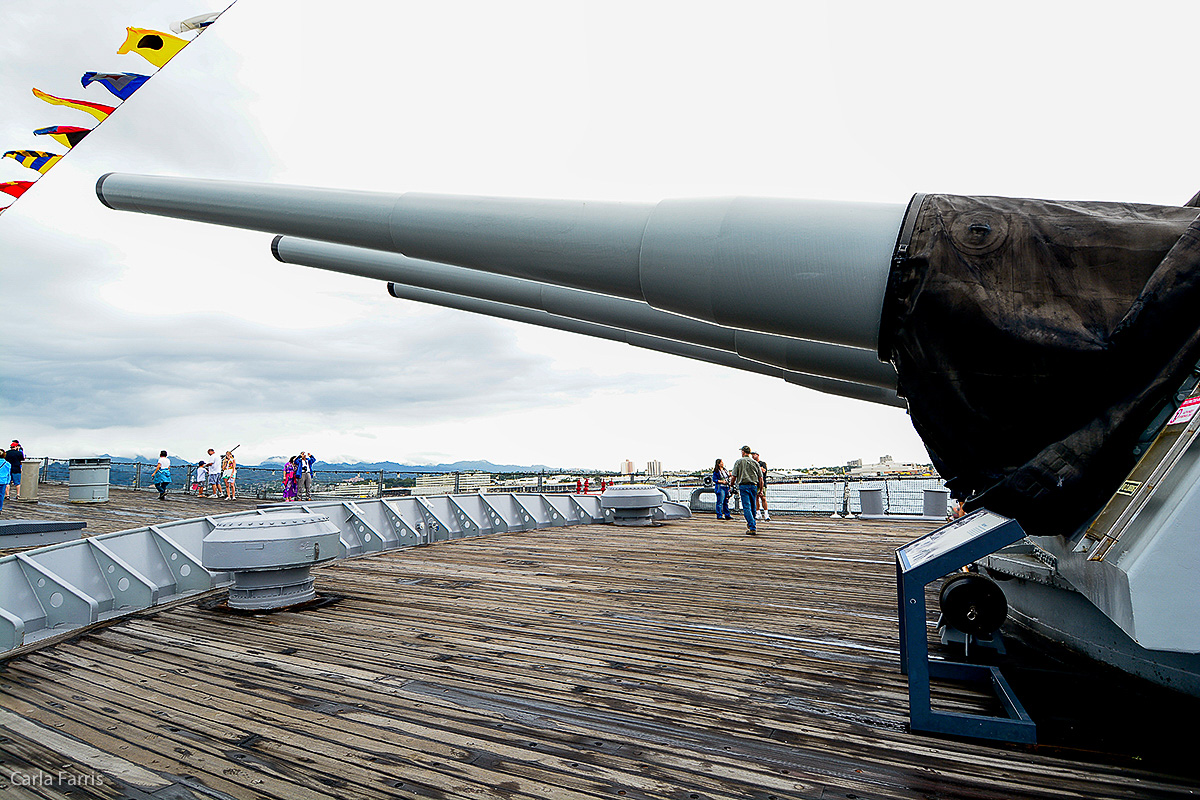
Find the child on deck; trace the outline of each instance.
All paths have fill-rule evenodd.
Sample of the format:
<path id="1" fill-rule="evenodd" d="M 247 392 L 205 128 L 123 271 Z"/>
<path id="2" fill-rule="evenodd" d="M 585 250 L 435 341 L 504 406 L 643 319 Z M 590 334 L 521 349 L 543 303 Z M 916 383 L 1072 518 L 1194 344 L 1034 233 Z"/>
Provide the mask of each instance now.
<path id="1" fill-rule="evenodd" d="M 198 498 L 204 498 L 206 488 L 208 481 L 208 469 L 205 461 L 198 462 L 195 480 Z"/>

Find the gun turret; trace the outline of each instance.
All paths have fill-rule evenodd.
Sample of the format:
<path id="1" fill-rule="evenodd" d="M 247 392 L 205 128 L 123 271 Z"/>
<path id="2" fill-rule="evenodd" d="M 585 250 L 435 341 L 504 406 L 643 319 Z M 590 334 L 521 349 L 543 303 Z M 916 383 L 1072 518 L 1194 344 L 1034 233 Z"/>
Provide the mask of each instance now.
<path id="1" fill-rule="evenodd" d="M 1189 510 L 1200 507 L 1200 328 L 1200 224 L 1195 207 L 927 195 L 902 205 L 743 198 L 637 204 L 380 194 L 108 174 L 97 185 L 98 196 L 111 207 L 285 234 L 273 244 L 279 259 L 387 280 L 392 295 L 592 335 L 767 375 L 874 402 L 906 401 L 910 418 L 952 494 L 1019 521 L 1052 570 L 1044 586 L 1070 585 L 1133 639 L 1119 657 L 1156 679 L 1199 687 L 1200 625 L 1179 623 L 1200 618 L 1193 576 L 1200 567 L 1200 545 Z M 988 561 L 988 568 L 1028 576 L 1018 553 Z M 1033 619 L 1048 608 L 1032 580 Z M 1109 653 L 1110 633 L 1089 618 L 1086 629 L 1100 632 Z M 1149 663 L 1146 648 L 1173 652 Z M 1051 620 L 1048 631 L 1071 627 Z"/>
<path id="2" fill-rule="evenodd" d="M 747 198 L 666 201 L 650 204 L 375 193 L 110 174 L 98 181 L 97 195 L 109 207 L 241 227 L 381 252 L 367 258 L 382 279 L 555 312 L 557 316 L 734 353 L 781 369 L 891 388 L 891 371 L 863 359 L 868 350 L 893 364 L 914 425 L 954 493 L 1020 520 L 1029 532 L 1075 535 L 1120 484 L 1141 450 L 1178 404 L 1200 355 L 1200 339 L 1191 312 L 1200 300 L 1200 235 L 1194 208 L 918 194 L 906 205 Z M 525 284 L 503 282 L 438 264 L 521 280 Z M 353 271 L 339 255 L 320 265 Z M 381 268 L 386 252 L 408 257 Z"/>

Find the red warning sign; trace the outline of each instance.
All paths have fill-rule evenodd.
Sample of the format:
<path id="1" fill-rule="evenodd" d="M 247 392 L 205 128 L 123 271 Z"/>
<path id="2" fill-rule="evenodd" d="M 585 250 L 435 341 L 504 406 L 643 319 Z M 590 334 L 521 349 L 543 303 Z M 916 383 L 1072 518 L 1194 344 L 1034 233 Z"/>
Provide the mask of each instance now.
<path id="1" fill-rule="evenodd" d="M 1185 400 L 1168 422 L 1167 425 L 1182 424 L 1190 422 L 1200 408 L 1200 397 L 1191 397 Z"/>

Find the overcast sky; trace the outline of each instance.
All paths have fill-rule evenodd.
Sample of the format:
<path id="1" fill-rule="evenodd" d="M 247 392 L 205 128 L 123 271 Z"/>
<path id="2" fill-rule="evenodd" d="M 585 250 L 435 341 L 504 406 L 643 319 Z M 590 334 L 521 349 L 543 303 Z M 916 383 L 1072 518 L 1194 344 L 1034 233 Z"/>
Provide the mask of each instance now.
<path id="1" fill-rule="evenodd" d="M 670 197 L 752 195 L 905 203 L 914 191 L 1182 204 L 1200 188 L 1200 173 L 1188 168 L 1196 129 L 1194 39 L 1200 4 L 1038 3 L 574 2 L 274 2 L 239 0 L 0 218 L 0 437 L 18 437 L 32 456 L 145 455 L 164 449 L 190 460 L 239 443 L 244 464 L 309 449 L 323 459 L 433 463 L 467 459 L 603 468 L 658 458 L 667 469 L 705 467 L 749 441 L 774 467 L 837 464 L 852 459 L 928 460 L 903 411 L 823 395 L 766 378 L 601 341 L 395 300 L 380 282 L 280 264 L 270 256 L 270 236 L 108 210 L 94 196 L 96 177 L 111 171 L 261 181 L 371 190 L 651 201 Z M 171 22 L 224 7 L 201 0 L 38 0 L 0 10 L 0 149 L 64 150 L 32 130 L 51 125 L 94 126 L 91 116 L 35 99 L 32 86 L 59 96 L 116 104 L 102 86 L 80 87 L 83 71 L 155 73 L 139 55 L 115 55 L 129 25 L 169 31 Z M 37 177 L 11 159 L 0 159 L 0 182 Z"/>

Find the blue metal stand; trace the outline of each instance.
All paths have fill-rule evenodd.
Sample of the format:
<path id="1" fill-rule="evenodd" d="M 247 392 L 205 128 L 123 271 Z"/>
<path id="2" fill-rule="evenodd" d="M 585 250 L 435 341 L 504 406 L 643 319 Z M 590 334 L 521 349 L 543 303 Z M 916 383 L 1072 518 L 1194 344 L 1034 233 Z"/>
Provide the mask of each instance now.
<path id="1" fill-rule="evenodd" d="M 1036 742 L 1036 727 L 997 668 L 956 662 L 933 661 L 929 660 L 925 587 L 930 583 L 974 561 L 1023 538 L 1025 533 L 1017 522 L 985 510 L 980 510 L 968 516 L 947 524 L 897 550 L 897 579 L 901 664 L 902 673 L 909 675 L 910 729 L 917 731 L 1031 744 Z M 1001 717 L 932 710 L 930 679 L 987 682 L 1002 704 L 1007 716 Z"/>

